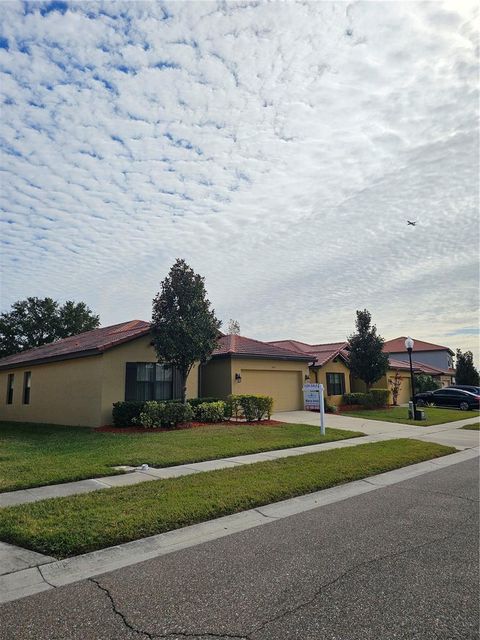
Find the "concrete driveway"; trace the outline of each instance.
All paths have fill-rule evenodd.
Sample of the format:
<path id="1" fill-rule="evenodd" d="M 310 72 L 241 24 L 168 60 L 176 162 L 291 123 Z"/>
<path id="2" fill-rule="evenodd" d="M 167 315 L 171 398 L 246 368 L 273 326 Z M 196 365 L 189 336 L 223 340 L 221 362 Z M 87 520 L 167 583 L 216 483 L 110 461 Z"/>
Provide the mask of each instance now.
<path id="1" fill-rule="evenodd" d="M 372 420 L 344 415 L 325 414 L 325 426 L 332 428 L 359 431 L 367 435 L 378 435 L 380 439 L 386 439 L 408 437 L 435 442 L 460 448 L 471 448 L 480 446 L 480 432 L 460 429 L 466 424 L 479 420 L 478 413 L 469 412 L 464 420 L 444 424 L 428 426 L 419 426 L 383 421 Z M 307 424 L 319 426 L 320 418 L 318 413 L 307 411 L 294 411 L 290 412 L 280 412 L 272 414 L 272 419 L 297 424 Z"/>

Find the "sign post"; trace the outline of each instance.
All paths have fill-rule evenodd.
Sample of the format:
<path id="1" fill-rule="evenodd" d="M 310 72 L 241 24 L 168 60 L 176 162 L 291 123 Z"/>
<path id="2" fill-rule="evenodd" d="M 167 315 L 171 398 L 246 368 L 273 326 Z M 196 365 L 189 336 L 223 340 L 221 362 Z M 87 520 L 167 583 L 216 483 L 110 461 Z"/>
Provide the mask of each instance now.
<path id="1" fill-rule="evenodd" d="M 325 435 L 324 405 L 324 394 L 323 396 L 324 389 L 323 384 L 311 383 L 305 383 L 303 387 L 304 397 L 304 408 L 307 410 L 319 411 L 320 415 L 320 425 L 321 435 Z"/>
<path id="2" fill-rule="evenodd" d="M 324 395 L 323 391 L 324 389 L 323 384 L 319 384 L 319 390 L 320 412 L 320 426 L 321 436 L 325 435 L 324 413 Z"/>

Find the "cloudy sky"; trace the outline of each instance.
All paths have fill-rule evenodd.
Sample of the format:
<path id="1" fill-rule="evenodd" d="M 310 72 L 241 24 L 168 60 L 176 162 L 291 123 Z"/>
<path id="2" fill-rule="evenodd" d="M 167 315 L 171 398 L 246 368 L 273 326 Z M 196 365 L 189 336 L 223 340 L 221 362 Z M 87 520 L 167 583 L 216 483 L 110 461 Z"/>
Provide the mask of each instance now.
<path id="1" fill-rule="evenodd" d="M 314 342 L 340 341 L 353 331 L 355 310 L 368 308 L 384 338 L 407 335 L 478 352 L 478 156 L 475 3 L 457 2 L 172 2 L 0 2 L 1 175 L 2 311 L 25 296 L 83 300 L 101 316 L 102 325 L 151 316 L 151 301 L 174 259 L 181 256 L 205 278 L 210 298 L 221 320 L 238 319 L 242 334 L 260 339 L 294 338 Z M 407 226 L 407 219 L 418 221 L 417 227 Z"/>

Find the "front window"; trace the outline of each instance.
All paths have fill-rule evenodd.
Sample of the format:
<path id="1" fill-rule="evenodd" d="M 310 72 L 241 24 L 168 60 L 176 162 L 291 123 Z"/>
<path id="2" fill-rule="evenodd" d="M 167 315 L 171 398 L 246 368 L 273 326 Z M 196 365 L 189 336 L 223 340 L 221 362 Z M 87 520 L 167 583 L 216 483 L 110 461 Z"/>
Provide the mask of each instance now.
<path id="1" fill-rule="evenodd" d="M 327 391 L 327 396 L 339 395 L 343 395 L 345 392 L 345 377 L 343 373 L 326 373 Z"/>
<path id="2" fill-rule="evenodd" d="M 181 397 L 180 378 L 177 372 L 171 365 L 154 363 L 126 363 L 126 374 L 125 401 L 138 401 L 179 399 Z"/>
<path id="3" fill-rule="evenodd" d="M 25 372 L 24 375 L 23 396 L 23 404 L 29 404 L 30 402 L 31 377 L 31 372 Z"/>
<path id="4" fill-rule="evenodd" d="M 8 374 L 7 381 L 7 394 L 6 403 L 9 404 L 13 404 L 14 382 L 14 374 Z"/>

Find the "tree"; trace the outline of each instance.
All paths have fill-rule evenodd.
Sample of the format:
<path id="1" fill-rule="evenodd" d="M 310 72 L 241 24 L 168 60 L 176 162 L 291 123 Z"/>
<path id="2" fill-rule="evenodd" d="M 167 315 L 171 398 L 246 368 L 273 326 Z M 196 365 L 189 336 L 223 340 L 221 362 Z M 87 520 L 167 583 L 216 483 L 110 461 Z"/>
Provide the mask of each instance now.
<path id="1" fill-rule="evenodd" d="M 238 335 L 240 334 L 240 325 L 238 321 L 230 318 L 227 329 L 227 334 L 231 334 Z"/>
<path id="2" fill-rule="evenodd" d="M 168 363 L 174 366 L 181 377 L 182 387 L 182 401 L 186 402 L 186 384 L 187 378 L 195 362 L 205 362 L 209 357 L 217 345 L 221 323 L 215 316 L 214 310 L 210 308 L 210 302 L 206 297 L 204 278 L 197 274 L 182 259 L 178 258 L 161 284 L 161 290 L 153 300 L 152 329 L 154 344 L 159 362 Z"/>
<path id="3" fill-rule="evenodd" d="M 352 375 L 365 382 L 368 391 L 373 383 L 380 379 L 387 372 L 389 364 L 388 354 L 383 353 L 384 340 L 381 336 L 377 335 L 377 330 L 375 325 L 371 326 L 371 313 L 366 309 L 362 311 L 356 310 L 356 326 L 357 332 L 348 337 L 349 349 L 349 365 Z"/>
<path id="4" fill-rule="evenodd" d="M 429 391 L 433 391 L 439 389 L 441 385 L 435 380 L 432 376 L 424 374 L 415 375 L 415 393 L 423 393 Z"/>
<path id="5" fill-rule="evenodd" d="M 467 351 L 464 353 L 459 349 L 456 350 L 456 371 L 455 378 L 456 384 L 461 384 L 479 386 L 480 382 L 480 378 L 479 371 L 475 368 L 473 360 L 473 355 L 471 351 Z"/>
<path id="6" fill-rule="evenodd" d="M 392 398 L 392 404 L 397 407 L 398 404 L 398 396 L 400 392 L 402 384 L 402 379 L 397 369 L 395 375 L 393 379 L 389 379 L 389 384 L 391 388 Z"/>
<path id="7" fill-rule="evenodd" d="M 76 303 L 68 300 L 63 306 L 49 297 L 42 299 L 35 297 L 28 297 L 27 299 L 18 301 L 13 304 L 10 312 L 0 314 L 0 357 L 4 357 L 18 352 L 47 344 L 59 339 L 97 328 L 100 324 L 98 315 L 94 315 L 84 302 Z"/>

